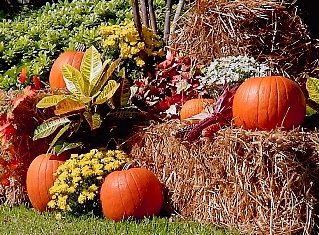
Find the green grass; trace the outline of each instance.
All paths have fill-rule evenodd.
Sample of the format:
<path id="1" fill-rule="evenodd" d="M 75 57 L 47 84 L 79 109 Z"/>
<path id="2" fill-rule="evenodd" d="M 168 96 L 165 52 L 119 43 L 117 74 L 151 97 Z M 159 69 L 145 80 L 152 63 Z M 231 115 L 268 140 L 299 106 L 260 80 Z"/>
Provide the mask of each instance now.
<path id="1" fill-rule="evenodd" d="M 238 234 L 221 230 L 219 230 L 211 226 L 205 226 L 199 223 L 193 222 L 185 222 L 174 220 L 167 218 L 158 218 L 158 217 L 146 219 L 139 221 L 130 220 L 116 223 L 103 218 L 91 215 L 87 215 L 79 217 L 70 216 L 57 221 L 54 213 L 47 212 L 45 213 L 40 213 L 23 205 L 12 207 L 0 205 L 0 234 L 11 235 L 25 235 L 30 234 L 34 235 L 41 234 L 49 235 L 88 234 L 93 234 L 114 235 L 121 234 L 130 235 L 134 234 L 139 235 L 184 235 L 188 234 L 209 235 L 223 235 Z"/>

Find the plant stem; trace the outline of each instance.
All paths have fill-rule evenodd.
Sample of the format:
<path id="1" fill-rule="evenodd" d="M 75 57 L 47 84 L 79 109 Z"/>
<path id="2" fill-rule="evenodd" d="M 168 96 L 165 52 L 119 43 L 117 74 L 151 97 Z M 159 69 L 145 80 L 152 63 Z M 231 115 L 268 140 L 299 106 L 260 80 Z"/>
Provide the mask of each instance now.
<path id="1" fill-rule="evenodd" d="M 143 24 L 147 27 L 149 27 L 148 10 L 146 9 L 148 9 L 148 5 L 146 0 L 141 0 L 140 3 L 141 1 L 141 6 L 142 18 Z"/>
<path id="2" fill-rule="evenodd" d="M 172 0 L 167 0 L 166 5 L 165 24 L 164 22 L 164 35 L 163 39 L 166 44 L 168 44 L 168 39 L 170 32 L 170 19 L 172 3 Z"/>
<path id="3" fill-rule="evenodd" d="M 140 17 L 138 4 L 138 0 L 132 0 L 132 10 L 134 18 L 134 23 L 137 30 L 139 34 L 140 38 L 142 38 L 142 26 Z"/>
<path id="4" fill-rule="evenodd" d="M 153 0 L 148 0 L 148 2 L 149 15 L 151 26 L 153 30 L 157 35 L 158 31 L 157 33 L 157 27 L 155 14 L 154 11 Z"/>
<path id="5" fill-rule="evenodd" d="M 175 30 L 176 25 L 180 17 L 182 11 L 183 5 L 184 7 L 185 0 L 179 0 L 178 4 L 174 17 L 173 22 L 172 22 L 170 30 L 169 43 L 169 45 L 172 39 L 172 34 Z"/>

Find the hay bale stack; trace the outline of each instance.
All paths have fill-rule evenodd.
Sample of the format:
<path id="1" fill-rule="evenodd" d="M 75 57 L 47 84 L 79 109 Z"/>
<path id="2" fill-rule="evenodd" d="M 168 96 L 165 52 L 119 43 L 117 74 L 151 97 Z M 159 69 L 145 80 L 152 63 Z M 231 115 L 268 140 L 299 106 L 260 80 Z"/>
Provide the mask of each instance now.
<path id="1" fill-rule="evenodd" d="M 252 56 L 259 61 L 270 65 L 275 74 L 285 76 L 297 80 L 301 77 L 305 77 L 303 72 L 306 72 L 312 76 L 317 76 L 319 41 L 312 36 L 306 25 L 299 16 L 299 10 L 284 1 L 268 0 L 260 0 L 256 1 L 244 0 L 228 1 L 230 0 L 195 0 L 191 10 L 186 13 L 176 25 L 176 30 L 172 32 L 170 46 L 175 49 L 181 49 L 185 54 L 190 55 L 198 59 L 201 64 L 208 64 L 214 59 L 226 56 L 246 55 Z"/>
<path id="2" fill-rule="evenodd" d="M 182 125 L 178 122 L 172 122 L 154 125 L 140 133 L 141 141 L 136 143 L 132 149 L 131 154 L 141 166 L 148 168 L 154 172 L 167 189 L 166 200 L 166 210 L 179 215 L 183 218 L 233 229 L 237 229 L 241 232 L 252 232 L 258 234 L 310 234 L 315 228 L 317 213 L 316 208 L 319 171 L 319 136 L 318 132 L 307 132 L 299 130 L 295 130 L 288 132 L 277 131 L 269 132 L 254 132 L 229 128 L 221 130 L 213 139 L 202 139 L 192 143 L 180 141 L 170 134 Z"/>

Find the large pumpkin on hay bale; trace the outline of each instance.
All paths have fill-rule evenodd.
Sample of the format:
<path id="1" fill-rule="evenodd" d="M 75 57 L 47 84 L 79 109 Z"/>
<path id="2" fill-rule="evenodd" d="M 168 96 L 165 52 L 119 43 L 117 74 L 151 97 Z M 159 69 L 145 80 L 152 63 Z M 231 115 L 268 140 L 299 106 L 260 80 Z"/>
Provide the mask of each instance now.
<path id="1" fill-rule="evenodd" d="M 106 218 L 116 221 L 124 220 L 130 217 L 137 219 L 141 219 L 148 216 L 158 215 L 162 208 L 164 200 L 161 185 L 158 179 L 151 171 L 144 168 L 131 168 L 131 169 L 113 172 L 108 175 L 102 185 L 100 192 L 100 197 L 103 213 Z"/>
<path id="2" fill-rule="evenodd" d="M 59 166 L 65 162 L 66 157 L 60 157 L 53 154 L 41 154 L 34 159 L 31 163 L 28 169 L 27 174 L 26 183 L 27 193 L 33 208 L 41 212 L 47 210 L 47 203 L 51 200 L 51 196 L 49 192 L 49 188 L 53 186 L 55 179 L 53 175 Z"/>
<path id="3" fill-rule="evenodd" d="M 237 127 L 243 127 L 244 129 L 261 130 L 265 130 L 269 131 L 273 129 L 280 128 L 284 130 L 289 130 L 302 124 L 305 118 L 306 112 L 306 100 L 303 92 L 297 83 L 283 76 L 268 76 L 262 77 L 250 78 L 240 85 L 235 94 L 233 102 L 233 113 L 234 121 Z"/>
<path id="4" fill-rule="evenodd" d="M 215 101 L 214 99 L 203 99 L 200 98 L 196 99 L 191 99 L 186 101 L 183 105 L 180 112 L 180 118 L 181 122 L 190 123 L 197 123 L 200 121 L 196 120 L 186 120 L 189 118 L 204 111 L 204 110 L 208 105 L 212 105 Z"/>
<path id="5" fill-rule="evenodd" d="M 66 86 L 64 79 L 63 80 L 62 68 L 64 65 L 69 64 L 73 67 L 77 69 L 80 69 L 81 62 L 84 55 L 84 52 L 80 51 L 67 51 L 63 53 L 54 61 L 54 62 L 50 71 L 49 80 L 49 84 L 51 88 L 65 88 Z"/>

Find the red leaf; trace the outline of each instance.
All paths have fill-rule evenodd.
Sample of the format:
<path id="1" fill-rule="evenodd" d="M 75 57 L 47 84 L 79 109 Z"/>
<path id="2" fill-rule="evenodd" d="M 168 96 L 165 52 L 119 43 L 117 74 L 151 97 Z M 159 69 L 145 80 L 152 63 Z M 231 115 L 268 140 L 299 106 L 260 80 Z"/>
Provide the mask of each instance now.
<path id="1" fill-rule="evenodd" d="M 9 182 L 8 178 L 3 178 L 2 180 L 1 178 L 0 184 L 3 186 L 10 186 L 10 180 Z"/>
<path id="2" fill-rule="evenodd" d="M 0 184 L 3 186 L 8 186 L 10 185 L 10 181 L 8 179 L 10 175 L 11 174 L 3 169 L 2 168 L 2 171 L 0 167 L 1 172 L 0 170 Z"/>
<path id="3" fill-rule="evenodd" d="M 12 99 L 12 107 L 11 112 L 7 114 L 7 116 L 8 120 L 12 120 L 14 118 L 13 116 L 13 112 L 16 107 L 26 98 L 30 96 L 32 96 L 36 94 L 34 90 L 33 90 L 31 86 L 28 86 L 23 90 L 24 94 L 22 95 L 17 96 L 13 101 Z"/>
<path id="4" fill-rule="evenodd" d="M 35 90 L 40 90 L 41 86 L 41 83 L 39 77 L 37 75 L 33 75 L 33 79 L 34 87 Z"/>
<path id="5" fill-rule="evenodd" d="M 19 76 L 19 79 L 21 83 L 25 83 L 27 78 L 27 67 L 23 67 Z"/>
<path id="6" fill-rule="evenodd" d="M 8 169 L 13 171 L 16 170 L 20 163 L 21 162 L 16 159 L 11 159 L 7 164 Z"/>
<path id="7" fill-rule="evenodd" d="M 16 130 L 10 121 L 4 124 L 5 125 L 0 126 L 0 137 L 2 144 L 6 143 L 12 136 L 16 134 Z"/>

